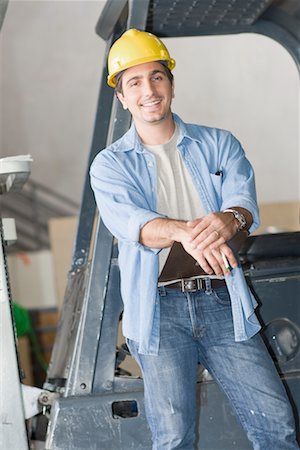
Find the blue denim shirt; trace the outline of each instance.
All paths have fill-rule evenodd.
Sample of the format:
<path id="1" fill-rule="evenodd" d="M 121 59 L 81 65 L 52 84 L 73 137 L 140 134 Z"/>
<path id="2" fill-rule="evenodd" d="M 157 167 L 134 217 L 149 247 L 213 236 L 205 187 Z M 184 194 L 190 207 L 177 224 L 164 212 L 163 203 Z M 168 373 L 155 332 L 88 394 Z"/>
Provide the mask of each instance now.
<path id="1" fill-rule="evenodd" d="M 130 130 L 120 139 L 98 154 L 91 165 L 91 183 L 102 220 L 113 235 L 118 239 L 119 253 L 119 265 L 121 277 L 121 294 L 124 302 L 123 325 L 124 336 L 139 343 L 139 353 L 157 355 L 159 344 L 160 316 L 160 306 L 157 286 L 158 274 L 158 254 L 160 250 L 143 246 L 139 242 L 140 229 L 148 222 L 163 215 L 156 213 L 156 195 L 157 178 L 155 157 L 142 146 L 133 123 Z M 259 221 L 253 170 L 240 144 L 232 134 L 223 130 L 184 123 L 177 115 L 173 114 L 174 119 L 179 126 L 178 149 L 194 182 L 205 212 L 219 211 L 234 206 L 242 207 L 250 211 L 253 217 L 252 231 L 259 225 Z M 260 325 L 253 310 L 257 304 L 248 287 L 241 266 L 231 272 L 233 276 L 225 277 L 231 300 L 236 341 L 246 340 L 259 331 Z"/>

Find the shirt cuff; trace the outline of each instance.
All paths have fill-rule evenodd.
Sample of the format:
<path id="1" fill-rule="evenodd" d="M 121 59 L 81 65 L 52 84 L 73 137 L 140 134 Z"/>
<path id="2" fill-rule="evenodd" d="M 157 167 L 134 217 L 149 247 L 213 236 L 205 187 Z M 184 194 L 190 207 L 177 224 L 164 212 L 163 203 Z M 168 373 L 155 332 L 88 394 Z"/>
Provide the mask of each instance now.
<path id="1" fill-rule="evenodd" d="M 137 246 L 140 246 L 144 249 L 148 249 L 155 253 L 159 253 L 161 249 L 159 248 L 151 248 L 143 246 L 139 241 L 140 235 L 140 231 L 144 225 L 152 220 L 159 218 L 166 218 L 166 216 L 156 213 L 157 212 L 143 210 L 142 212 L 135 214 L 129 219 L 128 226 L 128 237 L 131 242 Z"/>

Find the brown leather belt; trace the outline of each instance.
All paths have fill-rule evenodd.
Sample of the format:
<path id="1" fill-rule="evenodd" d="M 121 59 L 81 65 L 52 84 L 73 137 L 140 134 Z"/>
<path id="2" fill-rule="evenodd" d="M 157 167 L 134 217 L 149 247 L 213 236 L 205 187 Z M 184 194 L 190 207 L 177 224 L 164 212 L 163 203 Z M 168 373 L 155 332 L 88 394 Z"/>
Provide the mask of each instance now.
<path id="1" fill-rule="evenodd" d="M 183 292 L 195 292 L 199 290 L 207 290 L 207 286 L 206 279 L 204 278 L 198 278 L 196 279 L 181 279 L 180 281 L 170 284 L 164 286 L 167 290 L 168 288 L 173 289 L 177 289 L 182 291 Z M 221 287 L 225 287 L 226 283 L 224 279 L 210 279 L 210 287 L 211 289 L 215 289 Z"/>

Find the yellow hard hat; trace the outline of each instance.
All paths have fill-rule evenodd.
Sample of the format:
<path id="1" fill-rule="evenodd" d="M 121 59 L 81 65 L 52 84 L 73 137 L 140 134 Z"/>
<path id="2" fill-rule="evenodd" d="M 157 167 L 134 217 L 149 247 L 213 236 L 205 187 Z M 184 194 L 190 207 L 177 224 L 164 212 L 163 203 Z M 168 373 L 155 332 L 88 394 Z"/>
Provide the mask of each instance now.
<path id="1" fill-rule="evenodd" d="M 115 41 L 110 50 L 108 57 L 108 70 L 109 74 L 107 78 L 107 82 L 109 86 L 115 88 L 116 84 L 115 76 L 120 72 L 131 67 L 141 64 L 154 61 L 166 61 L 168 69 L 172 71 L 175 66 L 175 60 L 171 58 L 169 53 L 166 47 L 160 39 L 151 33 L 134 29 L 129 29 L 117 40 Z"/>

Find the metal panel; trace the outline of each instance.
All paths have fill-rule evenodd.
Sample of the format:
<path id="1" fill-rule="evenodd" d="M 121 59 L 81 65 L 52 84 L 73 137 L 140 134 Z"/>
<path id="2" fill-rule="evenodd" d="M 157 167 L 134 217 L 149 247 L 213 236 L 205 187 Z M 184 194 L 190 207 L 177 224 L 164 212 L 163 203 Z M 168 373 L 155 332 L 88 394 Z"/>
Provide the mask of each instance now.
<path id="1" fill-rule="evenodd" d="M 88 266 L 75 272 L 70 272 L 66 289 L 63 307 L 58 326 L 56 338 L 47 374 L 47 381 L 44 386 L 47 389 L 54 391 L 64 387 L 69 375 L 72 357 L 76 347 L 76 340 L 78 332 L 80 318 L 83 313 L 83 305 L 86 287 L 88 280 Z"/>
<path id="2" fill-rule="evenodd" d="M 45 448 L 51 450 L 127 450 L 149 450 L 152 448 L 149 428 L 146 422 L 143 404 L 143 392 L 141 388 L 140 391 L 127 393 L 112 394 L 107 396 L 101 396 L 73 397 L 61 399 L 56 403 L 54 413 L 56 425 L 54 434 L 51 426 L 47 439 Z M 113 406 L 115 402 L 133 402 L 137 406 L 138 415 L 134 417 L 122 417 L 113 414 Z M 141 379 L 139 383 L 141 385 Z"/>
<path id="3" fill-rule="evenodd" d="M 272 2 L 272 0 L 251 0 L 246 2 L 243 0 L 195 0 L 190 2 L 169 0 L 151 0 L 147 23 L 147 29 L 152 29 L 155 34 L 167 36 L 172 36 L 176 33 L 188 35 L 194 35 L 203 34 L 203 30 L 210 30 L 210 33 L 220 33 L 220 29 L 231 29 L 234 33 L 234 29 L 252 25 L 260 16 Z"/>
<path id="4" fill-rule="evenodd" d="M 99 341 L 97 360 L 95 364 L 95 369 L 93 383 L 93 393 L 95 394 L 103 392 L 113 391 L 115 388 L 114 383 L 115 375 L 116 353 L 118 326 L 120 318 L 123 308 L 123 304 L 120 293 L 119 270 L 116 256 L 116 245 L 114 248 L 115 254 L 111 261 L 111 266 L 104 314 L 101 333 Z"/>
<path id="5" fill-rule="evenodd" d="M 283 374 L 292 374 L 296 372 L 300 372 L 300 264 L 300 258 L 278 258 L 274 261 L 270 260 L 261 262 L 254 263 L 251 269 L 247 274 L 247 278 L 254 294 L 260 303 L 259 314 L 262 322 L 264 326 L 263 331 L 263 335 L 276 364 L 278 371 Z"/>
<path id="6" fill-rule="evenodd" d="M 104 311 L 111 261 L 113 238 L 100 220 L 97 232 L 97 240 L 90 275 L 90 279 L 85 294 L 84 309 L 82 313 L 77 336 L 75 349 L 71 363 L 70 371 L 66 386 L 65 396 L 72 395 L 86 395 L 92 392 L 92 387 L 95 371 L 95 365 L 98 349 L 99 339 L 103 329 L 103 323 Z"/>

